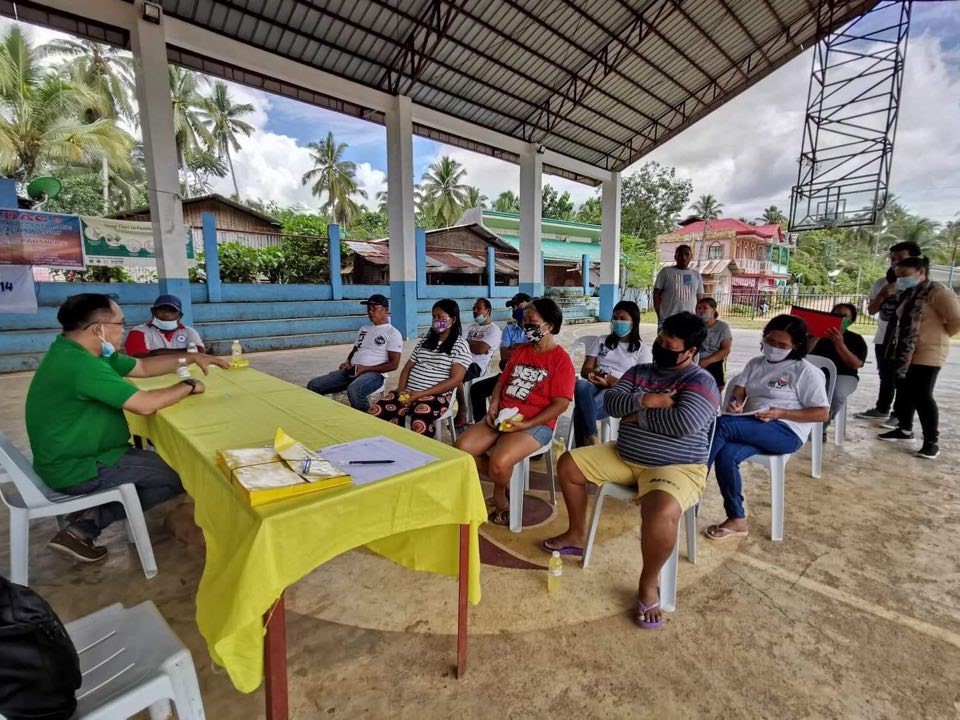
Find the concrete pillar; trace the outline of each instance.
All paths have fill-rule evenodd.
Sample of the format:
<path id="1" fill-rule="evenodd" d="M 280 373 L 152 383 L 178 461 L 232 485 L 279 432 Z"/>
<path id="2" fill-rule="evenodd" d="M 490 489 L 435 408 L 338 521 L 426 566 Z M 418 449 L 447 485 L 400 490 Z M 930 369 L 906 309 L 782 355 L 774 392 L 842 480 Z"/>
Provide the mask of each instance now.
<path id="1" fill-rule="evenodd" d="M 207 277 L 206 282 L 208 302 L 222 302 L 222 294 L 220 270 L 218 252 L 218 243 L 216 227 L 216 215 L 211 212 L 204 212 L 201 217 L 205 268 Z"/>
<path id="2" fill-rule="evenodd" d="M 415 230 L 415 246 L 416 250 L 415 254 L 416 264 L 417 292 L 417 297 L 426 297 L 425 290 L 427 286 L 426 240 L 425 229 L 418 227 Z"/>
<path id="3" fill-rule="evenodd" d="M 496 249 L 492 246 L 488 246 L 487 249 L 486 263 L 487 279 L 487 291 L 488 299 L 492 300 L 496 284 L 496 268 L 495 264 L 496 260 Z"/>
<path id="4" fill-rule="evenodd" d="M 590 268 L 591 266 L 589 254 L 583 254 L 581 260 L 582 287 L 584 296 L 588 298 L 591 294 L 590 289 Z"/>
<path id="5" fill-rule="evenodd" d="M 327 226 L 328 240 L 328 257 L 329 275 L 333 301 L 343 299 L 342 286 L 341 265 L 341 243 L 340 226 L 337 224 L 331 224 Z"/>
<path id="6" fill-rule="evenodd" d="M 619 300 L 621 203 L 621 178 L 619 173 L 612 172 L 609 179 L 602 182 L 601 193 L 601 254 L 599 296 L 600 302 L 599 317 L 600 321 L 609 321 L 612 317 L 613 308 Z"/>
<path id="7" fill-rule="evenodd" d="M 18 205 L 16 186 L 16 181 L 11 178 L 0 178 L 0 208 L 17 210 Z"/>
<path id="8" fill-rule="evenodd" d="M 386 113 L 387 164 L 388 188 L 388 213 L 391 321 L 407 340 L 417 336 L 417 266 L 415 254 L 414 185 L 414 174 L 412 140 L 412 105 L 409 97 L 397 95 L 394 99 L 394 107 Z"/>
<path id="9" fill-rule="evenodd" d="M 525 152 L 520 154 L 520 237 L 519 260 L 519 290 L 532 296 L 543 295 L 544 274 L 541 245 L 542 187 L 542 154 L 538 152 L 538 146 L 531 143 Z"/>
<path id="10" fill-rule="evenodd" d="M 164 18 L 157 24 L 143 20 L 143 0 L 135 0 L 135 21 L 129 33 L 134 64 L 136 95 L 139 109 L 151 216 L 160 292 L 176 294 L 183 303 L 184 323 L 192 323 L 192 313 L 182 210 L 177 163 L 177 159 L 164 32 Z"/>

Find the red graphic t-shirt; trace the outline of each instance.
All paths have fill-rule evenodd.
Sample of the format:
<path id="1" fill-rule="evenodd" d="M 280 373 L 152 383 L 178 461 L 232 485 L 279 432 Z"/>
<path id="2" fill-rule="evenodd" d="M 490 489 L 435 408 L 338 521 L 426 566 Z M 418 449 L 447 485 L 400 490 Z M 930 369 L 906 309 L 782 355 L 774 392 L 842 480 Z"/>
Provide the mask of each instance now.
<path id="1" fill-rule="evenodd" d="M 502 389 L 499 408 L 517 407 L 525 419 L 530 419 L 548 407 L 554 398 L 561 397 L 573 399 L 575 383 L 575 372 L 573 364 L 567 352 L 559 346 L 546 353 L 535 352 L 531 344 L 517 345 L 501 377 Z M 557 424 L 555 419 L 547 424 L 551 429 Z"/>

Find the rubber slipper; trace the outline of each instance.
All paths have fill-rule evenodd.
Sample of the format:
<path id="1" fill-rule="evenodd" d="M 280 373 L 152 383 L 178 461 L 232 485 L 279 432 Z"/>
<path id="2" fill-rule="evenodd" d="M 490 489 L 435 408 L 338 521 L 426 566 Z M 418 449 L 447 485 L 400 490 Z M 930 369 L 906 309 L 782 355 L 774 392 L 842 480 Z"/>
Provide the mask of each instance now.
<path id="1" fill-rule="evenodd" d="M 584 552 L 584 548 L 574 546 L 552 547 L 547 544 L 550 540 L 545 540 L 540 543 L 541 549 L 550 554 L 557 552 L 562 556 L 583 557 Z"/>
<path id="2" fill-rule="evenodd" d="M 494 524 L 502 526 L 509 526 L 510 522 L 510 510 L 499 510 L 495 508 L 488 516 L 488 521 Z"/>
<path id="3" fill-rule="evenodd" d="M 634 622 L 640 627 L 644 629 L 656 629 L 661 627 L 663 623 L 663 617 L 655 621 L 650 621 L 639 619 L 644 615 L 648 612 L 659 607 L 660 605 L 659 601 L 655 602 L 649 606 L 644 605 L 638 598 L 636 610 L 634 616 Z"/>
<path id="4" fill-rule="evenodd" d="M 736 531 L 716 524 L 707 527 L 704 534 L 707 538 L 712 540 L 721 541 L 735 537 L 744 537 L 748 535 L 748 530 Z"/>

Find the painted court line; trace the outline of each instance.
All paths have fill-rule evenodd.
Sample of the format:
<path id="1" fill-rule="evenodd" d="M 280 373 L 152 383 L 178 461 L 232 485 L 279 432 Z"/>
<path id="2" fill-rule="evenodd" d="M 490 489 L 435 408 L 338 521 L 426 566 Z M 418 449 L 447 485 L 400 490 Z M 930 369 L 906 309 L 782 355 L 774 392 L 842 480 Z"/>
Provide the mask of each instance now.
<path id="1" fill-rule="evenodd" d="M 960 635 L 951 631 L 894 611 L 806 577 L 798 577 L 797 573 L 738 552 L 731 558 L 740 563 L 773 575 L 789 583 L 799 585 L 809 590 L 859 610 L 867 612 L 881 618 L 904 626 L 934 639 L 939 640 L 960 648 Z"/>

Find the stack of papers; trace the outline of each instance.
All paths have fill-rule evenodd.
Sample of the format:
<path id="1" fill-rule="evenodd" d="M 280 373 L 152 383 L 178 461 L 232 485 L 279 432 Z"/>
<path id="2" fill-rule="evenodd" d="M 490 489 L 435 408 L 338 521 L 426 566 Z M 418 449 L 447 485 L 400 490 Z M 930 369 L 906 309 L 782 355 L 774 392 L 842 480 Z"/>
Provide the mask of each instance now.
<path id="1" fill-rule="evenodd" d="M 423 453 L 383 436 L 375 436 L 324 448 L 317 451 L 322 457 L 340 467 L 349 469 L 354 485 L 364 485 L 419 468 L 437 460 L 436 457 Z"/>

